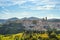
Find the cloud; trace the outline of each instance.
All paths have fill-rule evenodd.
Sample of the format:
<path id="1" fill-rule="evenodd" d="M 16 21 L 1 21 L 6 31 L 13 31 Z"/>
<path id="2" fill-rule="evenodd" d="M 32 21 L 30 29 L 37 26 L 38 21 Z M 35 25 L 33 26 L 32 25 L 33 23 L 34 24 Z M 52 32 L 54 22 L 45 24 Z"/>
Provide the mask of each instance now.
<path id="1" fill-rule="evenodd" d="M 46 15 L 48 19 L 54 18 L 56 16 L 52 14 L 48 14 Z"/>
<path id="2" fill-rule="evenodd" d="M 25 0 L 0 0 L 0 6 L 9 6 L 16 5 L 20 5 L 26 2 Z"/>
<path id="3" fill-rule="evenodd" d="M 49 19 L 56 18 L 60 19 L 60 17 L 56 16 L 56 14 L 51 14 L 47 13 L 46 16 L 43 17 L 47 17 Z"/>
<path id="4" fill-rule="evenodd" d="M 21 6 L 24 8 L 28 8 L 32 10 L 50 10 L 55 9 L 59 9 L 58 5 L 59 7 L 60 5 L 57 4 L 60 4 L 60 2 L 56 1 L 52 0 L 54 1 L 50 0 L 34 0 L 29 2 L 33 3 L 31 4 L 36 4 L 32 6 L 33 5 L 28 6 L 30 5 L 26 6 L 25 5 Z"/>
<path id="5" fill-rule="evenodd" d="M 35 10 L 50 10 L 54 8 L 56 6 L 54 5 L 47 5 L 43 6 L 36 6 L 30 9 Z"/>
<path id="6" fill-rule="evenodd" d="M 32 10 L 51 10 L 55 8 L 56 9 L 56 8 L 59 9 L 59 8 L 57 7 L 58 5 L 57 4 L 60 4 L 60 2 L 56 2 L 56 1 L 54 1 L 54 0 L 52 1 L 52 0 L 38 0 L 38 1 L 35 1 L 31 3 L 35 3 L 36 5 L 34 7 L 31 7 Z M 60 6 L 60 5 L 59 6 Z"/>
<path id="7" fill-rule="evenodd" d="M 5 19 L 15 17 L 21 18 L 24 17 L 29 17 L 33 14 L 29 12 L 24 12 L 26 11 L 22 12 L 16 12 L 12 13 L 8 10 L 9 11 L 2 11 L 1 15 L 0 13 L 0 18 L 4 18 Z M 6 8 L 6 10 L 7 10 L 7 9 Z M 3 14 L 2 15 L 2 13 L 3 13 Z"/>
<path id="8" fill-rule="evenodd" d="M 0 6 L 5 6 L 5 7 L 8 7 L 8 6 L 18 5 L 21 6 L 22 8 L 26 8 L 26 9 L 32 9 L 32 10 L 45 10 L 46 9 L 46 10 L 49 10 L 54 8 L 59 5 L 58 4 L 60 4 L 60 1 L 57 0 L 57 1 L 56 0 L 0 0 Z M 26 2 L 29 2 L 32 3 L 31 5 Z M 23 4 L 27 3 L 28 5 L 23 5 Z M 35 4 L 35 5 L 32 5 L 32 4 Z M 29 5 L 30 5 L 30 6 Z"/>
<path id="9" fill-rule="evenodd" d="M 60 0 L 0 0 L 0 8 L 1 8 L 0 10 L 2 11 L 0 12 L 0 18 L 10 18 L 10 17 L 30 17 L 30 16 L 36 16 L 36 17 L 40 17 L 41 15 L 38 15 L 38 12 L 36 10 L 39 10 L 39 13 L 44 13 L 44 14 L 42 14 L 43 17 L 45 13 L 47 13 L 49 10 L 52 11 L 54 9 L 60 10 Z M 45 15 L 45 16 L 47 16 L 48 18 L 52 18 L 54 17 L 57 18 L 58 17 L 52 14 L 47 14 L 47 15 Z M 36 14 L 32 12 L 35 12 L 36 11 Z M 41 9 L 42 11 L 40 11 Z M 48 11 L 45 10 L 48 10 Z M 52 12 L 49 12 L 52 13 Z M 56 12 L 57 13 L 57 11 Z M 2 10 L 1 10 L 2 9 Z M 28 10 L 28 11 L 27 10 Z M 45 12 L 44 11 L 45 11 Z M 55 12 L 54 13 L 55 13 Z M 59 12 L 58 12 L 59 13 Z M 37 15 L 36 15 L 37 14 Z"/>

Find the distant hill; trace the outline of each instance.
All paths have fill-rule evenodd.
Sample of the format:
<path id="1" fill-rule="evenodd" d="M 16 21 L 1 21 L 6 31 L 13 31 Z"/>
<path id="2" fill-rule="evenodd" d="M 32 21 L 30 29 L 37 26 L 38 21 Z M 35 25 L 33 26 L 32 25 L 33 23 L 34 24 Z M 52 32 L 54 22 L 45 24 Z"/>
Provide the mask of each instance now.
<path id="1" fill-rule="evenodd" d="M 19 19 L 21 20 L 28 20 L 28 18 L 24 17 L 24 18 Z"/>
<path id="2" fill-rule="evenodd" d="M 4 19 L 0 19 L 0 24 L 2 24 L 6 22 L 8 20 Z"/>
<path id="3" fill-rule="evenodd" d="M 39 20 L 39 18 L 35 17 L 31 17 L 27 18 L 25 17 L 21 19 L 24 20 Z"/>
<path id="4" fill-rule="evenodd" d="M 19 20 L 42 20 L 39 18 L 35 17 L 31 17 L 27 18 L 25 17 L 20 19 L 16 17 L 12 17 L 14 18 L 4 19 L 0 19 L 0 24 L 4 23 L 8 21 L 12 21 Z M 60 22 L 60 19 L 50 19 L 46 20 L 49 22 Z"/>
<path id="5" fill-rule="evenodd" d="M 14 21 L 19 19 L 15 17 L 7 19 L 0 19 L 0 24 L 6 23 L 8 21 Z"/>
<path id="6" fill-rule="evenodd" d="M 30 17 L 27 19 L 32 20 L 39 20 L 39 18 L 35 17 Z"/>
<path id="7" fill-rule="evenodd" d="M 48 19 L 48 22 L 60 22 L 60 19 Z"/>
<path id="8" fill-rule="evenodd" d="M 7 19 L 11 21 L 17 20 L 19 19 L 15 17 Z"/>

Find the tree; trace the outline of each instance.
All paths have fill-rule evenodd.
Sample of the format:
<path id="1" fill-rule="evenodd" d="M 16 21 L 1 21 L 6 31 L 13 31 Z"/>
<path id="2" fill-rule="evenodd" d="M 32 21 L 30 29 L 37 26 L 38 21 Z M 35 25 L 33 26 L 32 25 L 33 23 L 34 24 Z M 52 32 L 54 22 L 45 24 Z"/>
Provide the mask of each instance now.
<path id="1" fill-rule="evenodd" d="M 19 40 L 19 37 L 17 36 L 15 36 L 15 40 Z"/>
<path id="2" fill-rule="evenodd" d="M 35 20 L 32 21 L 33 24 L 37 24 L 37 21 Z"/>

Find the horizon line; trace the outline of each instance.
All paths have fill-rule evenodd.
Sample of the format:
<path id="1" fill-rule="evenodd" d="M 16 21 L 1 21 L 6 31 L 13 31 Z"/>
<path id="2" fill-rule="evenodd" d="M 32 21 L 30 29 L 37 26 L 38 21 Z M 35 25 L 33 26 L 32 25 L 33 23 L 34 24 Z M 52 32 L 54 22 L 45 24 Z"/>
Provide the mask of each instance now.
<path id="1" fill-rule="evenodd" d="M 0 18 L 1 19 L 5 19 L 16 18 L 20 19 L 25 18 L 31 18 L 29 17 L 10 17 L 8 18 Z M 60 19 L 59 17 L 54 17 L 50 18 L 48 16 L 47 19 Z M 46 18 L 46 17 L 35 17 L 41 19 Z M 32 15 L 32 17 L 33 17 L 33 16 Z"/>

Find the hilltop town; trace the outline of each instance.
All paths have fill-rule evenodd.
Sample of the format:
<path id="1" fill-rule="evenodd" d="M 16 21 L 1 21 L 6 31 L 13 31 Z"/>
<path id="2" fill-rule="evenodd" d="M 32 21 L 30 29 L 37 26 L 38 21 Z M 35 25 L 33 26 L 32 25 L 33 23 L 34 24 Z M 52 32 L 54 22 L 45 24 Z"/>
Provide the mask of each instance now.
<path id="1" fill-rule="evenodd" d="M 41 19 L 40 18 L 36 18 L 36 17 L 30 17 L 30 18 L 22 18 L 22 19 L 18 19 L 18 18 L 10 18 L 10 19 L 7 19 L 4 21 L 3 22 L 1 21 L 0 23 L 0 33 L 1 33 L 1 31 L 5 34 L 8 31 L 8 33 L 15 33 L 15 32 L 21 32 L 22 30 L 28 30 L 28 31 L 47 31 L 47 30 L 50 30 L 50 31 L 54 29 L 56 29 L 56 30 L 60 30 L 60 19 L 47 19 L 47 17 Z M 2 23 L 1 23 L 2 22 Z"/>
<path id="2" fill-rule="evenodd" d="M 26 29 L 36 30 L 41 31 L 45 31 L 49 29 L 55 29 L 59 30 L 60 28 L 60 22 L 55 22 L 57 21 L 54 22 L 48 21 L 47 17 L 42 19 L 36 20 L 24 20 L 22 21 L 23 25 L 27 28 Z"/>

